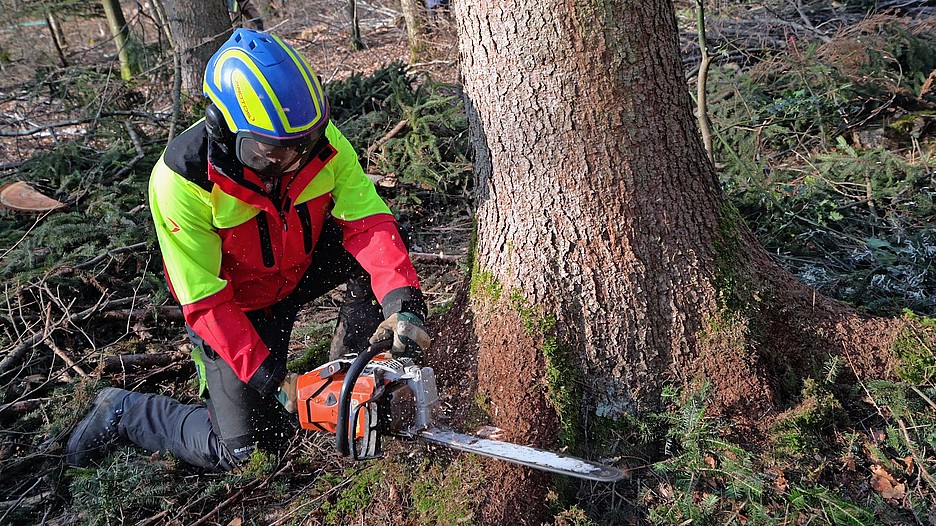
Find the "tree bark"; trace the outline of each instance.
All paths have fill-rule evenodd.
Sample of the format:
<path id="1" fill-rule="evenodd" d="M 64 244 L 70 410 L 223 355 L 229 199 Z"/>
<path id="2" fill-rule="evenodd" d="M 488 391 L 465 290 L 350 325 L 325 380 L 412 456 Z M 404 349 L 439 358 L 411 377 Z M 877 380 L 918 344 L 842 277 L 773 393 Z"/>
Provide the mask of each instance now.
<path id="1" fill-rule="evenodd" d="M 349 46 L 351 50 L 355 51 L 364 49 L 365 47 L 361 36 L 358 12 L 356 0 L 348 0 L 347 10 L 350 21 L 351 36 L 349 40 Z"/>
<path id="2" fill-rule="evenodd" d="M 558 434 L 543 432 L 541 423 L 596 422 L 658 407 L 664 384 L 691 387 L 704 382 L 713 384 L 717 411 L 746 421 L 740 425 L 760 425 L 782 405 L 784 374 L 804 376 L 831 354 L 848 356 L 856 374 L 886 374 L 893 354 L 890 344 L 901 323 L 868 318 L 799 284 L 762 249 L 722 193 L 713 166 L 701 142 L 680 55 L 674 7 L 669 0 L 578 2 L 465 1 L 453 3 L 472 140 L 476 152 L 477 234 L 472 300 L 478 345 L 478 391 L 490 403 L 496 424 L 512 437 L 548 447 Z M 509 512 L 488 508 L 482 514 L 490 524 L 511 523 Z M 578 420 L 557 402 L 562 392 L 574 392 Z M 526 482 L 499 483 L 526 497 L 539 491 Z M 565 438 L 565 445 L 585 444 L 589 430 L 578 424 L 579 440 Z M 571 365 L 557 375 L 557 357 Z"/>
<path id="3" fill-rule="evenodd" d="M 210 58 L 230 34 L 232 28 L 226 5 L 223 0 L 163 0 L 163 6 L 165 10 L 173 40 L 173 47 L 179 54 L 181 60 L 182 88 L 189 96 L 201 98 L 202 86 L 205 69 Z"/>
<path id="4" fill-rule="evenodd" d="M 426 22 L 426 12 L 424 0 L 401 0 L 401 7 L 403 14 L 407 32 L 407 37 L 409 49 L 409 63 L 413 64 L 423 60 L 426 54 L 427 47 Z"/>
<path id="5" fill-rule="evenodd" d="M 582 351 L 599 415 L 618 416 L 654 398 L 662 383 L 682 376 L 674 361 L 687 353 L 702 325 L 703 313 L 713 312 L 717 293 L 712 281 L 717 257 L 714 250 L 723 203 L 712 168 L 698 140 L 678 53 L 675 19 L 667 1 L 598 8 L 550 2 L 494 8 L 479 5 L 455 7 L 460 32 L 481 45 L 462 46 L 464 79 L 477 151 L 478 224 L 477 265 L 482 271 L 493 272 L 506 290 L 520 290 L 530 303 L 556 316 L 561 340 Z"/>
<path id="6" fill-rule="evenodd" d="M 68 67 L 68 63 L 65 54 L 67 48 L 67 44 L 59 20 L 51 10 L 46 10 L 46 22 L 50 30 L 54 46 L 57 54 L 63 67 Z"/>
<path id="7" fill-rule="evenodd" d="M 120 5 L 119 0 L 102 0 L 101 3 L 104 9 L 108 22 L 109 28 L 117 50 L 120 65 L 121 77 L 125 80 L 132 78 L 134 71 L 134 67 L 132 63 L 132 58 L 129 52 L 128 43 L 130 33 Z"/>

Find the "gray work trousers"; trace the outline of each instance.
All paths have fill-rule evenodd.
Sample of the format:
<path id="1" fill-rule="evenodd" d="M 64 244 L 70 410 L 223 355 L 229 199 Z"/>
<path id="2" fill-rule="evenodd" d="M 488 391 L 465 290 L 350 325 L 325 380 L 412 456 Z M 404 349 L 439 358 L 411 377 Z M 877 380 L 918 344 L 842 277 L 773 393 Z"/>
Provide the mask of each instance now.
<path id="1" fill-rule="evenodd" d="M 205 405 L 181 403 L 165 396 L 143 394 L 122 416 L 117 429 L 122 437 L 149 451 L 167 451 L 189 464 L 215 470 L 230 470 L 247 460 L 255 447 L 274 451 L 284 446 L 299 428 L 297 419 L 284 411 L 274 396 L 263 396 L 238 378 L 231 367 L 188 326 L 189 338 L 200 354 L 199 376 L 206 384 Z M 292 294 L 280 302 L 265 309 L 249 312 L 247 316 L 275 358 L 286 362 L 290 337 L 295 320 L 301 307 L 344 282 L 348 282 L 348 292 L 339 314 L 347 330 L 344 341 L 350 350 L 361 352 L 367 347 L 367 339 L 383 319 L 380 307 L 373 295 L 366 272 L 341 245 L 341 232 L 333 221 L 327 221 L 315 249 L 312 265 Z"/>

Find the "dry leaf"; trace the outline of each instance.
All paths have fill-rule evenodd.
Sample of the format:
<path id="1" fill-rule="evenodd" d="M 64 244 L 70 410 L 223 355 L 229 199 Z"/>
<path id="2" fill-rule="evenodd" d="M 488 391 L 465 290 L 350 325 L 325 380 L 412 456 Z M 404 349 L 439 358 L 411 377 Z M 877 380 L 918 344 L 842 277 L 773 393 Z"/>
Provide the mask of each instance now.
<path id="1" fill-rule="evenodd" d="M 843 458 L 843 467 L 849 471 L 853 472 L 856 471 L 856 461 L 853 455 L 850 454 Z"/>
<path id="2" fill-rule="evenodd" d="M 787 479 L 784 476 L 782 471 L 777 478 L 773 482 L 773 488 L 779 492 L 784 492 L 788 490 L 789 486 Z"/>
<path id="3" fill-rule="evenodd" d="M 899 484 L 887 490 L 881 491 L 879 492 L 882 498 L 886 500 L 902 500 L 905 496 L 905 484 Z"/>
<path id="4" fill-rule="evenodd" d="M 236 517 L 230 521 L 227 525 L 228 526 L 242 526 L 242 520 L 240 517 Z"/>
<path id="5" fill-rule="evenodd" d="M 890 484 L 896 484 L 897 482 L 889 472 L 882 466 L 878 464 L 870 465 L 870 469 L 875 477 L 887 480 Z"/>
<path id="6" fill-rule="evenodd" d="M 905 473 L 909 475 L 913 472 L 913 461 L 912 456 L 908 456 L 901 459 L 901 460 L 906 467 L 904 471 L 905 471 Z"/>
<path id="7" fill-rule="evenodd" d="M 880 494 L 883 499 L 890 500 L 902 500 L 905 496 L 905 485 L 896 481 L 890 473 L 885 470 L 881 465 L 872 465 L 871 468 L 873 474 L 869 484 L 873 490 Z"/>

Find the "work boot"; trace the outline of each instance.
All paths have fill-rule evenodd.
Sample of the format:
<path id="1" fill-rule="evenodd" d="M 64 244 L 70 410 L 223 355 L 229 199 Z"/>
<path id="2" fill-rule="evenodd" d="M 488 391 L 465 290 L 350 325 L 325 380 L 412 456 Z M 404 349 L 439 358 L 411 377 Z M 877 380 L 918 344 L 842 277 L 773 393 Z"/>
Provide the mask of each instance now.
<path id="1" fill-rule="evenodd" d="M 136 403 L 143 395 L 118 388 L 105 388 L 97 396 L 91 409 L 85 418 L 77 425 L 68 442 L 66 450 L 66 462 L 69 466 L 78 467 L 87 467 L 93 464 L 97 464 L 105 455 L 109 446 L 113 445 L 120 437 L 118 430 L 118 423 L 129 407 Z"/>

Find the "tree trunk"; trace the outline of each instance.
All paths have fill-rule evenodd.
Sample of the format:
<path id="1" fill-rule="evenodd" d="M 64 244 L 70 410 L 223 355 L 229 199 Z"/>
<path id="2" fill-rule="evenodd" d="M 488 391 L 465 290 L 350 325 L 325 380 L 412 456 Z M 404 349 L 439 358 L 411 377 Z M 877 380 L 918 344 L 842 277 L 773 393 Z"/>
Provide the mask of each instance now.
<path id="1" fill-rule="evenodd" d="M 350 49 L 354 51 L 361 50 L 365 48 L 360 31 L 360 25 L 356 0 L 348 0 L 347 10 L 350 21 L 351 29 L 351 36 L 349 42 Z"/>
<path id="2" fill-rule="evenodd" d="M 231 24 L 225 0 L 162 0 L 173 40 L 173 47 L 181 58 L 182 89 L 192 97 L 201 97 L 204 73 L 209 59 L 231 33 Z"/>
<path id="3" fill-rule="evenodd" d="M 765 253 L 725 199 L 701 141 L 682 67 L 672 1 L 535 2 L 466 0 L 454 3 L 473 144 L 476 150 L 477 240 L 471 297 L 478 344 L 478 391 L 509 438 L 547 447 L 558 436 L 566 446 L 585 445 L 593 428 L 628 413 L 657 409 L 664 384 L 690 387 L 705 381 L 714 386 L 716 410 L 740 420 L 739 427 L 760 425 L 782 405 L 784 375 L 804 375 L 831 354 L 846 354 L 856 374 L 885 374 L 893 353 L 890 344 L 901 323 L 867 318 L 800 285 Z M 531 502 L 544 502 L 536 481 L 499 480 L 497 484 Z M 482 513 L 487 524 L 512 523 L 511 511 L 489 506 Z M 542 430 L 555 424 L 559 433 Z"/>
<path id="4" fill-rule="evenodd" d="M 414 64 L 424 59 L 427 50 L 426 19 L 426 12 L 424 0 L 401 0 L 401 7 L 404 17 L 407 33 L 407 37 L 410 55 L 409 60 L 409 64 Z"/>
<path id="5" fill-rule="evenodd" d="M 46 10 L 46 22 L 50 30 L 54 46 L 57 54 L 63 67 L 68 67 L 68 63 L 65 55 L 67 48 L 67 44 L 59 20 L 51 10 Z"/>
<path id="6" fill-rule="evenodd" d="M 121 78 L 126 80 L 132 78 L 134 72 L 134 68 L 128 46 L 130 32 L 122 12 L 119 0 L 102 0 L 101 3 L 104 9 L 108 22 L 109 28 L 117 50 L 120 64 Z"/>

